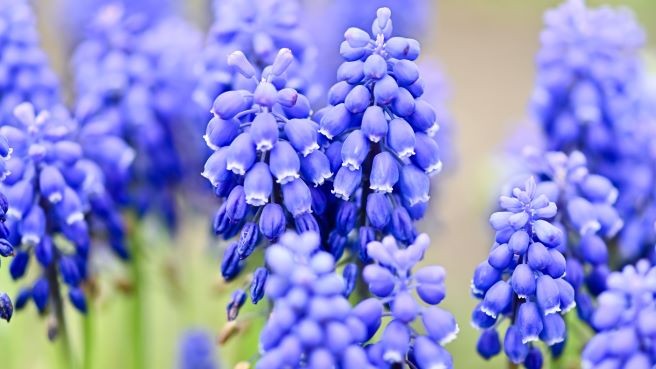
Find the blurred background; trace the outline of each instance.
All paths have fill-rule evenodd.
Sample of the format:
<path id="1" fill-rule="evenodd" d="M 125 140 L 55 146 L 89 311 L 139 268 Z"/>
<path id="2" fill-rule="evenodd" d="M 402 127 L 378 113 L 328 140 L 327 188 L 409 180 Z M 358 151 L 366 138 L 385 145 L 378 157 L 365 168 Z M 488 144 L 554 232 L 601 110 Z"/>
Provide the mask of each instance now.
<path id="1" fill-rule="evenodd" d="M 500 184 L 511 170 L 503 155 L 510 139 L 520 142 L 531 136 L 531 127 L 522 127 L 534 74 L 534 56 L 537 50 L 543 12 L 560 2 L 541 0 L 441 0 L 433 2 L 430 14 L 425 14 L 428 27 L 420 37 L 425 59 L 438 60 L 450 87 L 451 97 L 448 105 L 456 125 L 452 139 L 456 153 L 448 171 L 435 178 L 432 209 L 418 227 L 432 236 L 433 243 L 427 263 L 437 263 L 446 267 L 448 291 L 444 306 L 456 314 L 461 328 L 460 337 L 446 347 L 454 354 L 456 368 L 497 368 L 505 365 L 502 361 L 483 362 L 475 353 L 476 332 L 469 324 L 469 314 L 476 302 L 469 296 L 469 282 L 475 266 L 486 257 L 492 239 L 487 219 Z M 146 305 L 151 313 L 143 324 L 149 338 L 145 348 L 151 368 L 175 368 L 178 342 L 182 332 L 191 327 L 201 327 L 216 335 L 224 325 L 226 295 L 236 286 L 222 284 L 218 266 L 220 257 L 215 240 L 209 235 L 209 218 L 196 213 L 185 217 L 176 240 L 172 240 L 154 224 L 147 236 Z M 132 300 L 117 295 L 130 296 L 129 282 L 122 279 L 124 264 L 99 265 L 108 272 L 109 278 L 99 281 L 92 314 L 96 314 L 94 327 L 85 327 L 77 314 L 68 314 L 74 352 L 80 356 L 80 340 L 84 329 L 92 329 L 95 342 L 93 354 L 94 368 L 122 368 L 128 365 L 133 347 L 128 347 L 126 322 Z M 17 314 L 10 324 L 0 324 L 0 367 L 4 369 L 51 368 L 58 359 L 56 346 L 47 341 L 44 324 L 30 305 L 27 312 Z M 63 82 L 68 82 L 67 49 L 57 17 L 62 8 L 58 0 L 35 1 L 43 44 Z M 648 34 L 648 52 L 656 55 L 656 2 L 649 0 L 587 1 L 591 6 L 600 4 L 625 5 L 633 9 Z M 253 338 L 230 343 L 218 348 L 218 356 L 226 363 L 234 364 L 235 359 L 249 359 L 257 350 L 256 331 L 246 327 L 245 334 Z M 205 31 L 210 21 L 207 1 L 188 0 L 183 2 L 186 17 Z M 243 313 L 254 327 L 261 324 L 264 315 L 249 306 Z M 305 0 L 311 14 L 320 16 L 328 0 Z M 0 285 L 11 295 L 14 291 L 6 267 L 0 269 Z M 81 7 L 88 0 L 76 0 Z M 332 45 L 336 54 L 339 43 Z M 387 1 L 378 0 L 381 6 Z"/>

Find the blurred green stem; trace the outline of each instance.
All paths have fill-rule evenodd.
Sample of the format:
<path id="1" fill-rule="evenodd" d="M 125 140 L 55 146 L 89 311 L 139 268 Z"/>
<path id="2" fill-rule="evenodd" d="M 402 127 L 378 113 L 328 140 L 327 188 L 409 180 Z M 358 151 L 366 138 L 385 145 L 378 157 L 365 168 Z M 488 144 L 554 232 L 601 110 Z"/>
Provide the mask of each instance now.
<path id="1" fill-rule="evenodd" d="M 508 369 L 518 369 L 519 367 L 519 365 L 512 363 L 509 359 L 508 362 Z"/>
<path id="2" fill-rule="evenodd" d="M 147 313 L 144 305 L 145 293 L 145 288 L 143 274 L 143 240 L 142 229 L 143 225 L 140 221 L 135 221 L 131 234 L 131 251 L 132 251 L 130 263 L 132 274 L 133 289 L 131 319 L 129 321 L 131 325 L 131 333 L 132 345 L 131 345 L 133 364 L 134 369 L 148 368 L 144 342 L 145 344 L 144 324 L 146 313 Z"/>
<path id="3" fill-rule="evenodd" d="M 60 367 L 64 369 L 73 369 L 77 367 L 75 364 L 71 346 L 65 317 L 63 299 L 62 299 L 60 287 L 57 279 L 58 273 L 53 262 L 47 270 L 47 277 L 50 282 L 52 301 L 56 324 L 54 332 L 48 332 L 51 339 L 56 339 L 57 351 L 57 358 Z"/>
<path id="4" fill-rule="evenodd" d="M 60 330 L 58 333 L 58 337 L 55 344 L 57 345 L 57 357 L 58 367 L 62 369 L 71 369 L 75 368 L 73 361 L 73 355 L 72 355 L 70 343 L 65 331 Z"/>
<path id="5" fill-rule="evenodd" d="M 83 356 L 83 369 L 91 369 L 93 366 L 94 340 L 94 322 L 95 312 L 93 311 L 93 307 L 89 304 L 90 305 L 86 314 L 83 318 L 83 337 L 84 341 Z"/>

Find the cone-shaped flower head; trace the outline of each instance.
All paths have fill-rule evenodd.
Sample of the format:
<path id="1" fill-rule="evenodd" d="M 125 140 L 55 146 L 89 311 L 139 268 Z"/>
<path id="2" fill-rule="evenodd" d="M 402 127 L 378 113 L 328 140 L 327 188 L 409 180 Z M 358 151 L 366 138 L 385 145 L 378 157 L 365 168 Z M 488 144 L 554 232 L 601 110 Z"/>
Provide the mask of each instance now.
<path id="1" fill-rule="evenodd" d="M 576 148 L 587 155 L 612 154 L 616 149 L 616 136 L 621 123 L 638 90 L 638 78 L 640 74 L 639 51 L 644 43 L 645 35 L 631 12 L 623 8 L 614 9 L 610 7 L 588 8 L 583 0 L 568 0 L 557 8 L 547 11 L 544 17 L 545 25 L 540 37 L 542 46 L 537 56 L 537 81 L 532 100 L 532 106 L 535 117 L 542 126 L 550 149 L 568 151 Z"/>
<path id="2" fill-rule="evenodd" d="M 67 292 L 72 305 L 82 312 L 86 311 L 86 301 L 80 285 L 87 277 L 87 262 L 90 244 L 89 222 L 104 224 L 109 234 L 111 246 L 122 256 L 128 256 L 122 243 L 124 232 L 120 215 L 113 206 L 104 186 L 104 179 L 99 167 L 85 156 L 79 143 L 75 141 L 77 134 L 77 125 L 75 121 L 43 111 L 37 115 L 32 105 L 26 103 L 15 107 L 15 124 L 3 123 L 0 127 L 0 134 L 6 137 L 9 145 L 13 150 L 6 164 L 7 174 L 1 187 L 10 204 L 5 213 L 7 227 L 0 227 L 9 231 L 9 241 L 15 248 L 15 256 L 8 268 L 14 280 L 26 276 L 30 262 L 37 263 L 39 273 L 29 273 L 37 278 L 30 287 L 22 290 L 17 301 L 17 308 L 21 308 L 30 296 L 41 314 L 57 315 L 57 310 L 62 308 L 60 294 Z"/>
<path id="3" fill-rule="evenodd" d="M 115 198 L 122 203 L 132 205 L 141 215 L 153 208 L 171 225 L 175 225 L 175 205 L 174 192 L 183 179 L 201 165 L 203 148 L 195 139 L 203 130 L 192 122 L 191 94 L 194 84 L 192 69 L 195 55 L 199 52 L 200 36 L 194 28 L 177 18 L 167 18 L 152 23 L 142 14 L 130 14 L 116 3 L 100 9 L 90 28 L 90 32 L 76 50 L 72 63 L 77 88 L 76 115 L 82 125 L 82 144 L 88 155 L 103 164 L 102 168 L 110 180 L 110 188 Z M 97 139 L 108 134 L 122 138 L 129 146 L 114 139 Z M 134 165 L 129 165 L 134 158 Z"/>
<path id="4" fill-rule="evenodd" d="M 356 227 L 361 238 L 354 248 L 363 256 L 366 243 L 381 235 L 393 233 L 400 242 L 412 242 L 416 235 L 411 222 L 424 216 L 429 198 L 429 176 L 440 172 L 442 166 L 438 145 L 434 137 L 438 129 L 435 110 L 423 98 L 423 82 L 415 62 L 420 52 L 420 45 L 415 39 L 392 37 L 391 11 L 387 8 L 379 8 L 370 32 L 354 27 L 347 29 L 339 51 L 344 59 L 337 73 L 338 82 L 328 92 L 329 106 L 319 111 L 315 117 L 320 123 L 318 132 L 332 142 L 327 150 L 335 176 L 331 193 L 342 201 L 337 215 L 347 211 L 357 213 L 349 228 L 337 226 L 330 248 L 335 248 Z"/>
<path id="5" fill-rule="evenodd" d="M 499 202 L 502 210 L 491 215 L 490 223 L 496 232 L 494 245 L 491 250 L 487 261 L 482 262 L 476 269 L 472 281 L 472 294 L 482 300 L 472 313 L 472 325 L 482 331 L 478 346 L 479 353 L 486 359 L 496 355 L 501 347 L 496 329 L 498 324 L 506 318 L 511 322 L 504 339 L 503 348 L 510 361 L 516 364 L 526 363 L 529 353 L 540 354 L 532 349 L 533 343 L 539 340 L 550 346 L 562 343 L 566 338 L 565 324 L 561 315 L 574 307 L 574 287 L 565 280 L 566 262 L 559 248 L 564 241 L 563 231 L 552 223 L 557 211 L 556 204 L 545 195 L 538 192 L 534 177 L 530 177 L 523 186 L 514 188 L 510 196 L 501 196 Z"/>
<path id="6" fill-rule="evenodd" d="M 601 175 L 590 173 L 585 156 L 579 150 L 567 155 L 561 152 L 543 152 L 527 147 L 524 152 L 527 165 L 531 175 L 541 179 L 536 188 L 537 193 L 545 195 L 551 201 L 555 203 L 558 210 L 552 222 L 566 235 L 559 249 L 564 255 L 567 262 L 565 279 L 577 290 L 576 297 L 579 316 L 585 321 L 589 321 L 591 311 L 590 298 L 597 295 L 605 289 L 605 280 L 609 272 L 609 252 L 607 244 L 622 230 L 623 222 L 614 206 L 619 193 L 610 180 Z"/>
<path id="7" fill-rule="evenodd" d="M 239 234 L 239 241 L 227 248 L 223 259 L 222 272 L 224 278 L 231 279 L 236 276 L 242 263 L 264 239 L 273 241 L 280 237 L 288 226 L 295 226 L 299 232 L 320 230 L 315 216 L 322 213 L 326 202 L 323 192 L 318 188 L 332 176 L 329 160 L 325 153 L 319 150 L 319 137 L 316 123 L 309 119 L 311 110 L 307 99 L 295 90 L 285 86 L 285 72 L 294 59 L 289 49 L 281 49 L 271 66 L 265 68 L 260 76 L 250 75 L 250 71 L 256 70 L 239 50 L 230 55 L 229 61 L 244 77 L 251 76 L 251 88 L 227 91 L 215 98 L 212 110 L 213 116 L 208 124 L 205 139 L 208 146 L 214 151 L 207 161 L 202 175 L 210 181 L 218 197 L 224 200 L 215 217 L 214 226 L 215 232 L 227 239 Z"/>

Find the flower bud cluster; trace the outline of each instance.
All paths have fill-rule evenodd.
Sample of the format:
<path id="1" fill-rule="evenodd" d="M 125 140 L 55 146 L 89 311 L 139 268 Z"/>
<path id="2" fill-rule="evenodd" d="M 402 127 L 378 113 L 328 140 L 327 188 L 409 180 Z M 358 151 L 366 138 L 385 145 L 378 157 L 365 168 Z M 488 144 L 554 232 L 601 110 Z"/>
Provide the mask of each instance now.
<path id="1" fill-rule="evenodd" d="M 300 232 L 320 230 L 316 217 L 323 215 L 326 201 L 324 193 L 319 187 L 332 176 L 329 160 L 325 153 L 319 149 L 321 139 L 317 132 L 317 124 L 310 119 L 311 109 L 307 98 L 292 88 L 286 87 L 286 72 L 293 59 L 290 49 L 281 49 L 271 66 L 265 68 L 260 76 L 256 77 L 257 70 L 246 58 L 244 53 L 237 51 L 228 56 L 228 64 L 251 82 L 248 88 L 224 92 L 215 99 L 212 110 L 213 117 L 208 124 L 205 139 L 208 146 L 214 151 L 207 161 L 202 175 L 210 181 L 218 197 L 224 200 L 214 219 L 214 232 L 228 239 L 239 234 L 239 240 L 226 247 L 222 264 L 222 273 L 225 279 L 229 280 L 237 276 L 246 258 L 251 255 L 262 240 L 276 241 L 291 224 Z"/>
<path id="2" fill-rule="evenodd" d="M 100 9 L 92 24 L 88 35 L 75 50 L 72 65 L 75 77 L 77 94 L 75 114 L 81 125 L 81 141 L 88 156 L 100 163 L 109 181 L 108 186 L 114 198 L 121 203 L 133 206 L 140 215 L 155 208 L 172 228 L 176 224 L 175 193 L 186 173 L 194 172 L 200 164 L 204 147 L 201 143 L 189 145 L 202 130 L 199 125 L 193 125 L 190 95 L 194 85 L 193 62 L 200 49 L 200 36 L 197 30 L 180 19 L 167 18 L 151 23 L 144 14 L 126 12 L 119 4 L 112 4 Z"/>
<path id="3" fill-rule="evenodd" d="M 542 354 L 533 344 L 539 340 L 550 346 L 561 344 L 567 339 L 565 320 L 560 316 L 576 306 L 574 287 L 564 278 L 566 273 L 566 259 L 559 249 L 565 238 L 562 230 L 553 224 L 558 208 L 545 194 L 540 193 L 534 177 L 530 177 L 523 186 L 514 188 L 510 196 L 501 196 L 499 202 L 502 211 L 492 213 L 490 223 L 496 232 L 495 241 L 488 258 L 476 268 L 472 282 L 472 294 L 481 300 L 472 313 L 472 324 L 482 332 L 477 347 L 480 355 L 487 359 L 501 353 L 501 344 L 497 330 L 500 322 L 507 318 L 510 322 L 505 334 L 503 348 L 510 361 L 516 364 L 524 363 L 529 369 L 541 368 Z"/>
<path id="4" fill-rule="evenodd" d="M 656 351 L 654 345 L 656 334 L 656 271 L 647 260 L 642 260 L 634 265 L 627 266 L 620 272 L 614 272 L 607 278 L 607 290 L 599 296 L 597 308 L 592 316 L 592 325 L 598 333 L 588 342 L 582 353 L 582 367 L 585 369 L 613 367 L 626 368 L 652 368 L 656 363 Z"/>
<path id="5" fill-rule="evenodd" d="M 456 338 L 459 329 L 453 314 L 437 306 L 445 298 L 445 289 L 444 282 L 445 272 L 443 268 L 435 265 L 423 267 L 413 271 L 416 264 L 422 260 L 431 241 L 426 234 L 420 234 L 409 247 L 401 248 L 392 236 L 385 237 L 381 242 L 373 241 L 367 245 L 368 255 L 376 263 L 367 265 L 363 271 L 363 277 L 370 291 L 376 297 L 370 299 L 386 307 L 384 315 L 391 317 L 391 321 L 384 326 L 380 341 L 372 344 L 368 349 L 370 359 L 380 368 L 396 365 L 405 365 L 408 361 L 418 368 L 453 368 L 452 357 L 442 346 Z M 426 334 L 418 334 L 414 327 L 420 321 Z M 362 303 L 373 304 L 368 299 Z"/>
<path id="6" fill-rule="evenodd" d="M 609 244 L 622 228 L 623 222 L 615 208 L 618 192 L 609 179 L 601 175 L 590 173 L 586 158 L 581 152 L 575 151 L 568 155 L 561 152 L 542 152 L 527 147 L 525 157 L 530 173 L 540 179 L 535 190 L 541 194 L 545 194 L 549 200 L 555 203 L 560 210 L 552 221 L 566 235 L 559 248 L 567 260 L 567 274 L 565 278 L 577 290 L 576 299 L 579 316 L 583 321 L 589 321 L 593 306 L 591 296 L 595 296 L 605 290 L 606 278 L 610 272 L 609 259 Z M 586 286 L 587 293 L 581 288 Z"/>
<path id="7" fill-rule="evenodd" d="M 12 278 L 17 279 L 26 276 L 30 260 L 36 259 L 41 271 L 31 286 L 20 291 L 15 305 L 20 310 L 31 297 L 40 313 L 45 313 L 53 297 L 60 294 L 60 279 L 68 288 L 69 301 L 80 311 L 86 311 L 86 300 L 81 285 L 87 277 L 87 261 L 90 249 L 89 219 L 104 222 L 107 228 L 116 239 L 110 244 L 119 255 L 127 255 L 123 242 L 124 231 L 121 218 L 109 199 L 104 186 L 104 178 L 98 166 L 86 157 L 80 145 L 75 139 L 77 135 L 77 125 L 75 121 L 41 111 L 37 115 L 32 105 L 25 103 L 15 107 L 15 124 L 1 124 L 0 133 L 7 138 L 13 154 L 6 162 L 6 175 L 1 189 L 7 196 L 9 204 L 6 214 L 10 242 L 15 248 L 15 255 L 9 267 Z"/>
<path id="8" fill-rule="evenodd" d="M 338 255 L 352 230 L 357 230 L 356 250 L 366 259 L 366 244 L 382 234 L 393 234 L 401 242 L 412 242 L 416 234 L 412 221 L 422 218 L 428 206 L 430 181 L 429 176 L 438 173 L 442 167 L 438 145 L 434 137 L 438 129 L 435 112 L 428 102 L 422 99 L 424 87 L 415 61 L 420 53 L 420 44 L 414 39 L 392 36 L 391 11 L 387 8 L 380 8 L 372 25 L 372 36 L 360 28 L 348 28 L 339 51 L 345 60 L 338 69 L 337 81 L 328 92 L 329 106 L 320 110 L 314 117 L 319 123 L 319 132 L 331 142 L 326 150 L 335 176 L 331 193 L 341 201 L 335 222 L 336 228 L 331 235 L 331 247 Z"/>

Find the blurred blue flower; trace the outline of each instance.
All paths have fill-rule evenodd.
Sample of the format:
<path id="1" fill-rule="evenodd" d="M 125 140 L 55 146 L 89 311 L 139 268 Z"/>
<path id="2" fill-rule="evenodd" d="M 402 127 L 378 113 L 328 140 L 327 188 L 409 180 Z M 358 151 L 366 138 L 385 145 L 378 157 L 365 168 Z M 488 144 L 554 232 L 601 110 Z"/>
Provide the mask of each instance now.
<path id="1" fill-rule="evenodd" d="M 220 367 L 217 360 L 214 340 L 210 334 L 202 330 L 190 330 L 185 332 L 179 343 L 178 365 L 177 369 L 217 369 Z"/>
<path id="2" fill-rule="evenodd" d="M 424 80 L 424 95 L 421 97 L 432 105 L 436 114 L 436 121 L 439 122 L 439 129 L 436 133 L 435 138 L 440 150 L 440 157 L 445 166 L 445 170 L 454 170 L 458 160 L 457 148 L 455 146 L 457 131 L 457 125 L 454 117 L 449 109 L 449 104 L 452 98 L 453 93 L 447 77 L 444 73 L 443 68 L 434 60 L 419 61 L 419 68 L 422 72 L 422 77 Z"/>
<path id="3" fill-rule="evenodd" d="M 228 58 L 229 65 L 241 74 L 246 82 L 243 89 L 227 91 L 217 96 L 212 107 L 213 118 L 209 121 L 204 138 L 207 144 L 214 152 L 207 160 L 202 175 L 210 181 L 218 197 L 224 200 L 214 219 L 214 232 L 228 239 L 239 234 L 239 240 L 226 248 L 222 265 L 222 275 L 228 280 L 234 278 L 240 270 L 243 262 L 265 238 L 274 242 L 292 222 L 299 232 L 320 231 L 317 216 L 322 214 L 325 202 L 321 187 L 332 175 L 328 158 L 319 148 L 320 137 L 317 132 L 317 124 L 309 119 L 311 109 L 307 98 L 292 88 L 286 87 L 286 71 L 294 59 L 290 49 L 281 49 L 271 65 L 265 68 L 259 77 L 257 70 L 240 51 L 233 52 Z"/>
<path id="4" fill-rule="evenodd" d="M 76 50 L 73 61 L 77 92 L 76 115 L 82 125 L 82 141 L 85 152 L 100 163 L 109 180 L 109 188 L 116 201 L 133 206 L 140 215 L 152 210 L 164 218 L 172 228 L 176 223 L 175 194 L 182 183 L 200 169 L 204 148 L 195 140 L 202 132 L 201 126 L 194 125 L 190 98 L 194 83 L 192 70 L 194 59 L 200 47 L 200 36 L 197 30 L 180 19 L 172 17 L 149 23 L 146 13 L 130 13 L 116 3 L 101 9 L 91 25 L 89 34 Z M 116 138 L 99 141 L 97 136 Z M 128 166 L 134 157 L 134 166 Z M 100 74 L 107 78 L 97 78 Z M 129 146 L 117 138 L 122 138 Z"/>
<path id="5" fill-rule="evenodd" d="M 566 272 L 566 262 L 559 248 L 566 240 L 562 230 L 552 223 L 558 208 L 545 194 L 540 193 L 534 177 L 530 177 L 521 187 L 515 187 L 509 196 L 501 196 L 498 202 L 503 211 L 492 213 L 490 223 L 495 230 L 495 242 L 486 261 L 482 262 L 476 269 L 472 281 L 472 294 L 482 300 L 472 313 L 472 325 L 483 331 L 477 347 L 480 355 L 487 359 L 498 354 L 502 348 L 496 330 L 501 321 L 508 319 L 511 323 L 505 334 L 503 349 L 509 360 L 515 364 L 522 364 L 528 360 L 529 354 L 539 355 L 540 351 L 533 351 L 533 342 L 540 340 L 550 347 L 566 341 L 567 332 L 564 320 L 561 315 L 575 307 L 575 291 L 571 284 L 564 279 Z M 531 356 L 531 361 L 539 360 Z"/>
<path id="6" fill-rule="evenodd" d="M 365 300 L 353 308 L 343 294 L 346 284 L 343 278 L 335 272 L 336 262 L 332 255 L 320 249 L 320 239 L 318 233 L 308 232 L 301 235 L 289 232 L 281 237 L 278 243 L 271 246 L 266 250 L 265 261 L 271 272 L 266 287 L 266 296 L 272 301 L 272 310 L 260 335 L 259 347 L 262 355 L 254 366 L 258 369 L 267 369 L 293 367 L 298 368 L 368 368 L 383 367 L 373 364 L 362 345 L 369 340 L 378 329 L 382 318 L 382 304 L 375 299 Z"/>
<path id="7" fill-rule="evenodd" d="M 31 102 L 39 110 L 48 109 L 60 103 L 58 79 L 48 64 L 47 56 L 41 48 L 37 31 L 35 18 L 29 3 L 25 0 L 5 0 L 0 5 L 0 117 L 1 121 L 13 120 L 13 109 L 22 102 Z"/>
<path id="8" fill-rule="evenodd" d="M 235 51 L 241 51 L 260 73 L 267 66 L 273 63 L 279 49 L 290 49 L 295 58 L 294 66 L 287 71 L 287 87 L 296 89 L 314 102 L 321 94 L 317 87 L 310 83 L 313 77 L 316 51 L 311 43 L 310 34 L 300 26 L 302 16 L 300 0 L 213 0 L 214 21 L 208 34 L 199 69 L 198 83 L 193 95 L 195 103 L 203 113 L 208 111 L 215 97 L 226 91 L 244 88 L 244 78 L 227 64 L 227 57 Z"/>
<path id="9" fill-rule="evenodd" d="M 5 192 L 0 192 L 0 258 L 10 257 L 14 255 L 14 248 L 7 238 L 9 237 L 9 230 L 5 224 L 7 218 L 8 204 L 8 200 L 4 193 Z M 9 172 L 6 168 L 6 162 L 11 156 L 13 149 L 10 148 L 7 140 L 4 136 L 0 135 L 0 179 L 3 180 Z M 1 291 L 0 292 L 0 319 L 8 321 L 10 320 L 13 314 L 14 307 L 11 300 L 7 294 Z"/>
<path id="10" fill-rule="evenodd" d="M 642 81 L 647 79 L 639 55 L 645 41 L 645 34 L 629 9 L 608 7 L 588 8 L 582 0 L 571 0 L 545 14 L 545 28 L 541 36 L 542 47 L 537 57 L 538 73 L 532 104 L 533 115 L 543 129 L 548 148 L 568 152 L 579 150 L 587 157 L 591 171 L 608 177 L 619 191 L 617 207 L 625 225 L 619 236 L 617 244 L 620 264 L 651 255 L 656 236 L 654 226 L 656 219 L 656 199 L 652 184 L 655 174 L 654 122 L 656 118 L 653 108 L 655 94 Z"/>
<path id="11" fill-rule="evenodd" d="M 646 37 L 630 11 L 624 8 L 615 9 L 610 7 L 588 8 L 583 0 L 570 0 L 554 9 L 550 10 L 544 15 L 545 26 L 540 38 L 542 46 L 537 56 L 537 81 L 532 100 L 532 109 L 535 117 L 545 131 L 549 149 L 568 151 L 575 149 L 581 151 L 591 159 L 597 156 L 611 156 L 615 154 L 617 134 L 626 113 L 636 95 L 641 68 L 639 53 Z"/>
<path id="12" fill-rule="evenodd" d="M 592 317 L 592 324 L 598 332 L 587 344 L 582 353 L 582 365 L 584 369 L 608 367 L 637 368 L 652 368 L 656 363 L 656 355 L 654 349 L 654 338 L 656 334 L 656 306 L 655 302 L 656 290 L 656 269 L 652 267 L 648 261 L 642 260 L 633 265 L 626 266 L 621 272 L 613 272 L 607 279 L 608 289 L 598 297 L 598 305 Z"/>
<path id="13" fill-rule="evenodd" d="M 353 27 L 345 32 L 340 52 L 344 60 L 337 72 L 338 81 L 328 92 L 329 105 L 316 113 L 314 117 L 319 123 L 319 132 L 331 142 L 326 150 L 334 176 L 332 194 L 343 201 L 337 205 L 335 224 L 339 224 L 333 232 L 331 247 L 337 249 L 354 229 L 367 229 L 362 234 L 374 239 L 381 234 L 394 234 L 400 242 L 408 243 L 414 240 L 413 220 L 422 218 L 428 206 L 430 181 L 428 176 L 441 172 L 442 163 L 435 135 L 439 129 L 436 112 L 426 100 L 422 99 L 424 84 L 414 60 L 420 55 L 420 45 L 415 39 L 392 37 L 391 11 L 387 8 L 380 8 L 371 27 L 373 37 L 366 31 Z M 353 247 L 365 258 L 364 246 L 370 239 L 359 239 Z M 349 217 L 354 220 L 343 224 L 338 218 L 346 211 L 359 214 Z"/>
<path id="14" fill-rule="evenodd" d="M 77 122 L 60 115 L 52 115 L 47 111 L 36 112 L 31 104 L 24 103 L 15 107 L 15 123 L 3 123 L 0 127 L 0 134 L 7 137 L 9 147 L 13 149 L 12 155 L 6 162 L 7 174 L 1 187 L 10 204 L 6 212 L 9 241 L 15 248 L 15 256 L 9 267 L 11 276 L 16 280 L 26 276 L 30 260 L 35 259 L 41 267 L 39 275 L 31 288 L 23 289 L 17 300 L 17 308 L 24 306 L 25 297 L 31 297 L 41 314 L 51 311 L 56 316 L 62 312 L 61 297 L 63 285 L 67 287 L 69 299 L 78 310 L 83 312 L 87 309 L 81 283 L 88 277 L 87 262 L 90 250 L 90 226 L 100 223 L 106 225 L 111 247 L 120 255 L 128 255 L 122 243 L 124 231 L 120 216 L 115 208 L 107 200 L 103 175 L 98 166 L 86 157 L 77 140 Z M 97 202 L 106 202 L 104 207 L 97 206 Z"/>
<path id="15" fill-rule="evenodd" d="M 380 305 L 390 308 L 384 314 L 392 317 L 391 321 L 384 327 L 382 337 L 379 342 L 373 343 L 369 351 L 370 356 L 375 357 L 374 361 L 387 363 L 385 367 L 412 362 L 416 368 L 454 368 L 451 356 L 442 346 L 455 339 L 459 329 L 454 316 L 449 312 L 437 306 L 445 297 L 444 270 L 441 266 L 432 265 L 413 270 L 417 263 L 422 260 L 431 241 L 426 234 L 420 234 L 414 242 L 405 248 L 400 247 L 392 236 L 387 236 L 380 242 L 374 241 L 367 245 L 368 256 L 376 262 L 368 265 L 363 269 L 363 277 L 371 293 L 378 298 Z M 413 327 L 420 319 L 425 331 L 425 335 L 418 335 Z"/>
<path id="16" fill-rule="evenodd" d="M 60 0 L 58 5 L 59 13 L 57 19 L 66 32 L 67 41 L 73 46 L 83 37 L 89 26 L 89 21 L 94 18 L 97 12 L 102 8 L 110 4 L 114 4 L 122 6 L 130 13 L 139 13 L 148 14 L 149 19 L 155 21 L 170 15 L 180 8 L 182 2 L 178 0 L 87 0 L 83 1 L 71 0 Z"/>

